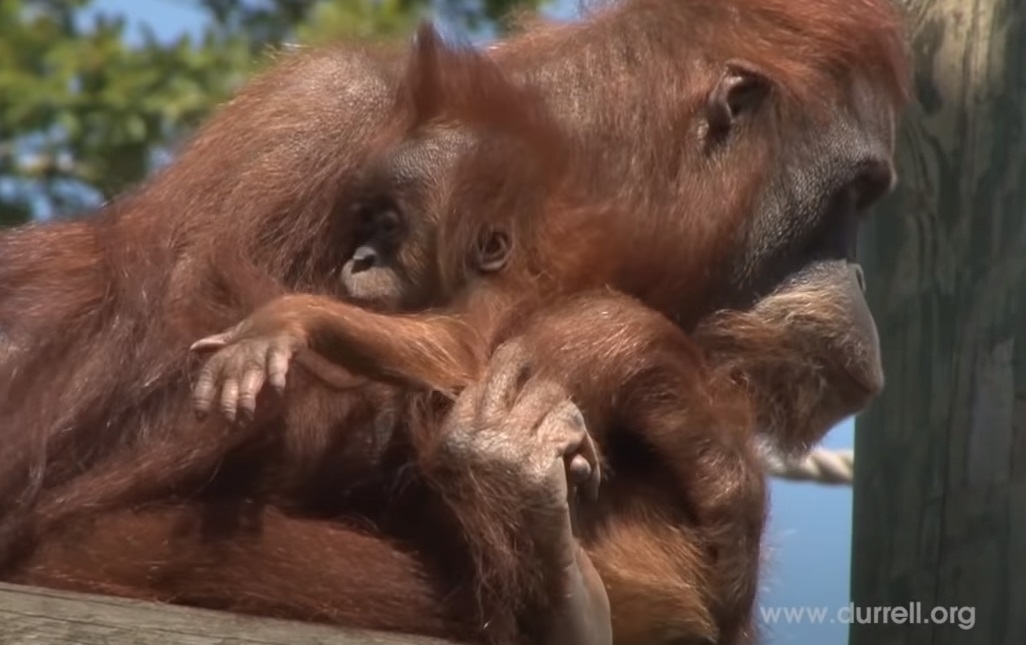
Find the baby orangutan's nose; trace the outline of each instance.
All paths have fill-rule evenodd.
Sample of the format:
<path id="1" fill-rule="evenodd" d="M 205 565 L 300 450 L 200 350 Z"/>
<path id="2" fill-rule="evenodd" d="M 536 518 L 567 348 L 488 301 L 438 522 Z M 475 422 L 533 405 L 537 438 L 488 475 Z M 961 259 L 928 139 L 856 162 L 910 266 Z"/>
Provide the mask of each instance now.
<path id="1" fill-rule="evenodd" d="M 354 253 L 352 259 L 352 272 L 356 273 L 370 269 L 376 266 L 378 262 L 378 253 L 373 247 L 365 245 L 358 248 Z"/>

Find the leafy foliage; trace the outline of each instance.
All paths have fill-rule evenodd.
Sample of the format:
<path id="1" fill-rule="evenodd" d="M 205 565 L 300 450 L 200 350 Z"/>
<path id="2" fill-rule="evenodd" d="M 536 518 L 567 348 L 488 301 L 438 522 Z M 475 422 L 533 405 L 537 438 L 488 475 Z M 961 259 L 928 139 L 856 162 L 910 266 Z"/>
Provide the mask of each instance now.
<path id="1" fill-rule="evenodd" d="M 148 0 L 181 5 L 205 18 L 200 33 L 184 34 L 172 41 L 160 40 L 146 24 L 128 25 L 124 17 L 99 11 L 94 0 L 3 0 L 0 4 L 0 226 L 21 223 L 33 217 L 72 214 L 104 201 L 145 177 L 181 139 L 261 63 L 268 48 L 287 42 L 318 43 L 341 38 L 391 38 L 404 36 L 432 9 L 460 27 L 477 30 L 492 26 L 516 4 L 537 6 L 539 0 L 302 0 Z"/>

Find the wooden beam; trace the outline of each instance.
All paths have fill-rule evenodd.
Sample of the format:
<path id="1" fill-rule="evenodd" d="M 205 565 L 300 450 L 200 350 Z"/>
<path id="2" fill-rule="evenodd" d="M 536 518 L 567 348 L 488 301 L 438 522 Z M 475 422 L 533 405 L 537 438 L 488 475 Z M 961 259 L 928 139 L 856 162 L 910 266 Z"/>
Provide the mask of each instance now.
<path id="1" fill-rule="evenodd" d="M 65 592 L 0 583 L 0 642 L 4 645 L 388 645 L 453 645 L 442 640 L 393 634 L 342 629 L 304 623 L 265 619 L 228 613 L 101 596 Z"/>
<path id="2" fill-rule="evenodd" d="M 903 125 L 898 147 L 899 189 L 871 219 L 863 245 L 869 299 L 880 327 L 887 383 L 884 395 L 857 420 L 852 579 L 852 601 L 872 624 L 852 624 L 851 645 L 981 645 L 1026 643 L 1026 0 L 909 0 L 906 4 L 916 64 L 914 105 Z M 882 615 L 868 616 L 870 609 L 918 604 L 925 624 L 882 624 Z"/>

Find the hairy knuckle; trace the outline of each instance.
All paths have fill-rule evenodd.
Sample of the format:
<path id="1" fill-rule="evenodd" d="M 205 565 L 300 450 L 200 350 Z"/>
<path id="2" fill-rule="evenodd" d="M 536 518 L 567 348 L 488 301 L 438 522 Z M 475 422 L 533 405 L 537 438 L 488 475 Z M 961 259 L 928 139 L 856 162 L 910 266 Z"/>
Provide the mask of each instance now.
<path id="1" fill-rule="evenodd" d="M 566 419 L 567 423 L 572 427 L 584 432 L 586 429 L 586 422 L 583 413 L 577 405 L 571 403 L 565 408 Z"/>
<path id="2" fill-rule="evenodd" d="M 564 386 L 557 382 L 550 379 L 540 379 L 536 381 L 537 387 L 546 400 L 553 401 L 553 407 L 563 408 L 568 402 L 569 394 Z"/>
<path id="3" fill-rule="evenodd" d="M 522 478 L 523 485 L 528 492 L 535 496 L 543 494 L 549 490 L 552 486 L 551 478 L 546 470 L 533 470 L 525 473 Z"/>
<path id="4" fill-rule="evenodd" d="M 203 380 L 214 381 L 215 375 L 219 374 L 224 363 L 224 357 L 220 352 L 212 356 L 204 365 L 200 372 L 200 379 Z"/>
<path id="5" fill-rule="evenodd" d="M 496 364 L 503 367 L 518 366 L 527 360 L 527 353 L 525 343 L 520 339 L 511 339 L 501 344 L 493 354 Z"/>
<path id="6" fill-rule="evenodd" d="M 250 354 L 244 359 L 242 366 L 244 372 L 250 379 L 264 371 L 265 363 L 259 355 Z"/>
<path id="7" fill-rule="evenodd" d="M 530 378 L 533 372 L 533 364 L 529 353 L 521 341 L 517 340 L 505 342 L 494 354 L 491 362 L 492 370 L 492 376 L 507 381 L 514 387 L 518 389 L 523 387 Z"/>
<path id="8" fill-rule="evenodd" d="M 247 353 L 243 350 L 236 349 L 231 356 L 226 362 L 225 371 L 233 375 L 238 375 L 243 373 L 246 371 L 249 360 Z"/>

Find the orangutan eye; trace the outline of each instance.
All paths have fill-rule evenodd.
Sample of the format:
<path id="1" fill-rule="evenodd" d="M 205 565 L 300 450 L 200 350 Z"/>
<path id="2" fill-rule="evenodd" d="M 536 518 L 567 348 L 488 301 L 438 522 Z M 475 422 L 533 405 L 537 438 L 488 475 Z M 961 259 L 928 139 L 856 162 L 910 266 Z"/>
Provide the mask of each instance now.
<path id="1" fill-rule="evenodd" d="M 391 238 L 397 235 L 400 231 L 402 222 L 399 214 L 395 208 L 387 208 L 386 209 L 377 211 L 373 216 L 373 229 L 382 235 Z"/>
<path id="2" fill-rule="evenodd" d="M 391 242 L 396 240 L 401 234 L 403 230 L 403 218 L 398 206 L 391 200 L 381 199 L 367 202 L 358 206 L 358 219 L 357 238 L 360 243 L 381 242 Z"/>

